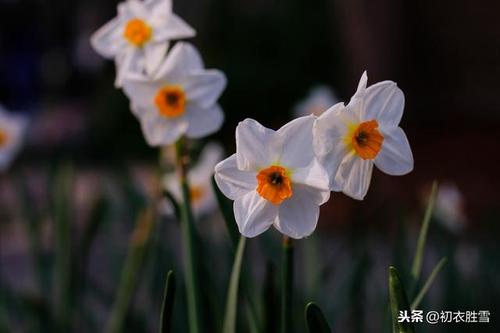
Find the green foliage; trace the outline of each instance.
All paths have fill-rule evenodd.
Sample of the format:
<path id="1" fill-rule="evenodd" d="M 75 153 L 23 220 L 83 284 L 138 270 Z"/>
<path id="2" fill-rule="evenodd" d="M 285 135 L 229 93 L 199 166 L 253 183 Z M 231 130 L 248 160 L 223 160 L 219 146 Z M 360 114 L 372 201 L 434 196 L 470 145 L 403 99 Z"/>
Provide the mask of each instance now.
<path id="1" fill-rule="evenodd" d="M 164 294 L 161 311 L 160 323 L 160 327 L 159 332 L 162 333 L 168 333 L 172 332 L 171 323 L 172 319 L 172 315 L 174 304 L 176 285 L 175 275 L 173 271 L 168 271 L 165 286 Z"/>
<path id="2" fill-rule="evenodd" d="M 404 288 L 403 284 L 400 278 L 396 269 L 392 265 L 389 269 L 389 295 L 392 318 L 393 333 L 415 333 L 412 323 L 404 321 L 399 323 L 398 316 L 401 311 L 405 311 L 410 312 L 410 307 L 408 301 L 407 295 Z"/>
<path id="3" fill-rule="evenodd" d="M 310 333 L 330 333 L 332 332 L 320 308 L 315 304 L 315 303 L 311 302 L 306 305 L 305 310 L 305 316 L 307 327 Z"/>

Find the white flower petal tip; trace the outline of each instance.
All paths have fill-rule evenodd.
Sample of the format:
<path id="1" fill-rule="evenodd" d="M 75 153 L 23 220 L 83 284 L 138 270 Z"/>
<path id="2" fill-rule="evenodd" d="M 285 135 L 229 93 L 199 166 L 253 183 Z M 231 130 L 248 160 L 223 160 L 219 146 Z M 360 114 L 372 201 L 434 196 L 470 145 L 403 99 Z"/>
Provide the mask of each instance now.
<path id="1" fill-rule="evenodd" d="M 314 115 L 296 119 L 276 131 L 269 129 L 252 119 L 246 119 L 238 124 L 236 131 L 236 153 L 215 166 L 215 179 L 218 186 L 225 195 L 235 201 L 234 206 L 235 218 L 241 233 L 246 237 L 254 237 L 265 231 L 272 225 L 284 234 L 294 238 L 302 238 L 312 233 L 316 226 L 319 214 L 319 206 L 327 201 L 330 195 L 328 174 L 316 159 L 313 150 L 313 139 L 312 130 L 315 119 Z"/>
<path id="2" fill-rule="evenodd" d="M 403 175 L 409 173 L 413 168 L 414 163 L 411 149 L 405 134 L 398 126 L 402 116 L 405 102 L 403 93 L 396 83 L 391 81 L 383 81 L 367 87 L 367 75 L 365 71 L 361 78 L 356 92 L 347 106 L 339 103 L 323 113 L 316 121 L 313 128 L 314 142 L 314 150 L 329 176 L 331 190 L 342 192 L 355 199 L 361 200 L 366 196 L 371 180 L 373 163 L 382 171 L 390 175 Z"/>
<path id="3" fill-rule="evenodd" d="M 147 143 L 152 146 L 158 146 L 170 144 L 184 135 L 190 138 L 201 138 L 214 133 L 220 129 L 224 121 L 224 114 L 217 102 L 226 85 L 226 79 L 222 72 L 215 70 L 206 70 L 197 50 L 190 43 L 178 43 L 169 53 L 163 63 L 159 65 L 158 72 L 153 80 L 144 77 L 126 78 L 123 83 L 124 92 L 129 98 L 133 107 L 133 112 L 140 121 Z"/>
<path id="4" fill-rule="evenodd" d="M 91 44 L 97 53 L 108 59 L 114 59 L 120 68 L 120 76 L 116 81 L 117 88 L 121 86 L 125 77 L 139 73 L 145 73 L 152 75 L 159 65 L 171 41 L 179 39 L 193 37 L 195 33 L 194 29 L 172 12 L 171 1 L 143 1 L 129 0 L 118 4 L 117 16 L 96 31 L 91 37 Z M 126 55 L 133 51 L 137 53 L 135 57 L 122 61 Z"/>
<path id="5" fill-rule="evenodd" d="M 14 159 L 21 149 L 26 135 L 29 119 L 24 115 L 7 112 L 1 105 L 0 108 L 0 171 L 6 171 L 12 163 Z"/>

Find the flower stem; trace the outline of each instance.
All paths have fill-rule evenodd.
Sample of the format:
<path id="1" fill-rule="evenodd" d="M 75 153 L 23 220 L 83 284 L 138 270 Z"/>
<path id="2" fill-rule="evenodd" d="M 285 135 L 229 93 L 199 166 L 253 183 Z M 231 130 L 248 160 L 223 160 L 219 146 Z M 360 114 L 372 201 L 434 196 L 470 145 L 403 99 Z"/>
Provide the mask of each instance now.
<path id="1" fill-rule="evenodd" d="M 202 328 L 201 324 L 200 303 L 200 293 L 198 275 L 198 268 L 196 252 L 194 224 L 194 219 L 191 207 L 190 189 L 187 177 L 187 173 L 189 160 L 189 156 L 185 144 L 184 138 L 180 138 L 176 144 L 176 149 L 177 167 L 180 185 L 182 190 L 183 200 L 180 211 L 183 245 L 186 287 L 187 291 L 187 299 L 189 326 L 189 333 L 200 333 Z"/>
<path id="2" fill-rule="evenodd" d="M 282 249 L 282 281 L 281 304 L 281 333 L 288 333 L 292 332 L 293 326 L 291 322 L 292 295 L 293 281 L 293 264 L 294 248 L 292 239 L 287 236 L 283 236 Z"/>

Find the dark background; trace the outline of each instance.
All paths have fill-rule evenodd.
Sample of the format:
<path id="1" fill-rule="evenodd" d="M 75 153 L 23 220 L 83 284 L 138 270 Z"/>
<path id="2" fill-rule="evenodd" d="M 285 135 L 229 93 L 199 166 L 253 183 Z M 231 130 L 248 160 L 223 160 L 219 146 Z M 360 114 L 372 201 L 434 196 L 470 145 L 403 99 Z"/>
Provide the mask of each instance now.
<path id="1" fill-rule="evenodd" d="M 489 309 L 498 322 L 500 286 L 498 282 L 498 250 L 500 183 L 499 171 L 500 83 L 500 1 L 487 1 L 307 0 L 179 0 L 174 2 L 174 11 L 197 30 L 197 36 L 191 40 L 201 51 L 207 66 L 223 70 L 228 78 L 228 86 L 221 100 L 226 116 L 225 125 L 212 139 L 225 143 L 227 152 L 234 152 L 234 130 L 238 122 L 250 116 L 275 130 L 291 119 L 292 106 L 306 96 L 311 86 L 319 83 L 331 86 L 342 100 L 347 102 L 355 90 L 362 71 L 367 70 L 370 84 L 383 80 L 395 80 L 406 95 L 406 105 L 402 125 L 407 134 L 415 157 L 415 170 L 405 177 L 390 177 L 376 171 L 366 201 L 358 202 L 337 193 L 322 210 L 321 228 L 328 235 L 343 235 L 354 249 L 360 241 L 351 232 L 362 227 L 364 233 L 392 242 L 396 240 L 403 213 L 414 233 L 422 208 L 422 198 L 434 179 L 455 184 L 464 196 L 467 225 L 460 235 L 450 235 L 440 228 L 430 239 L 439 253 L 456 254 L 453 246 L 464 243 L 481 248 L 480 271 L 474 280 L 464 281 L 461 288 L 477 288 L 477 294 L 449 299 L 445 305 L 462 310 L 465 305 Z M 99 57 L 90 47 L 89 40 L 92 33 L 116 14 L 116 1 L 32 1 L 0 0 L 0 102 L 10 109 L 28 113 L 32 118 L 27 144 L 16 163 L 20 166 L 34 169 L 55 160 L 70 160 L 82 167 L 102 168 L 136 162 L 155 163 L 158 153 L 146 145 L 138 123 L 129 110 L 127 98 L 113 86 L 115 72 L 114 64 Z M 439 250 L 440 242 L 447 242 L 451 247 Z M 402 263 L 412 258 L 400 258 Z"/>

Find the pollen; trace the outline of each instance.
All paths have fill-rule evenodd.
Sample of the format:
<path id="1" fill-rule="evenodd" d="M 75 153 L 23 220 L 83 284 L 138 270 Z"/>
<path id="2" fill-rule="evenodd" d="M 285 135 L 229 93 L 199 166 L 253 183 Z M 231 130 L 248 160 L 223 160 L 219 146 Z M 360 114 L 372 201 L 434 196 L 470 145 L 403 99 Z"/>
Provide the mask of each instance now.
<path id="1" fill-rule="evenodd" d="M 160 89 L 157 93 L 154 101 L 161 115 L 169 118 L 173 118 L 181 116 L 185 111 L 185 106 L 186 100 L 184 90 L 180 86 L 173 85 L 169 86 L 166 86 Z"/>
<path id="2" fill-rule="evenodd" d="M 383 136 L 378 129 L 378 122 L 375 120 L 371 120 L 359 124 L 358 126 L 352 128 L 346 140 L 357 154 L 361 158 L 366 160 L 375 158 L 379 152 L 382 146 L 384 140 Z"/>
<path id="3" fill-rule="evenodd" d="M 256 189 L 260 196 L 276 205 L 280 204 L 285 200 L 291 197 L 293 193 L 289 173 L 286 169 L 280 166 L 274 165 L 260 171 L 256 176 L 258 183 L 257 189 Z"/>
<path id="4" fill-rule="evenodd" d="M 140 19 L 135 18 L 130 20 L 129 20 L 125 26 L 124 32 L 123 34 L 125 39 L 133 45 L 137 47 L 142 47 L 145 43 L 149 41 L 152 35 L 152 29 L 147 23 Z"/>
<path id="5" fill-rule="evenodd" d="M 7 143 L 9 138 L 8 139 L 8 135 L 5 133 L 6 132 L 0 129 L 0 149 L 4 147 Z"/>

